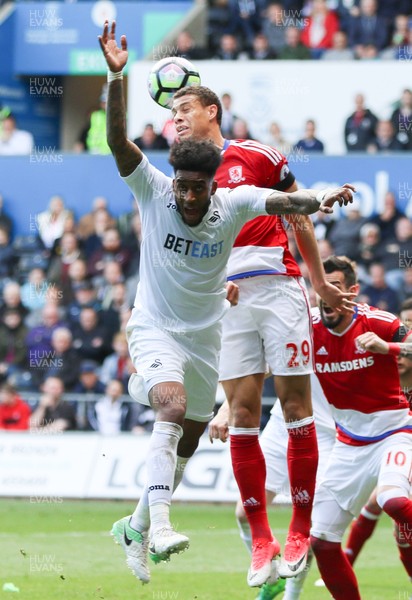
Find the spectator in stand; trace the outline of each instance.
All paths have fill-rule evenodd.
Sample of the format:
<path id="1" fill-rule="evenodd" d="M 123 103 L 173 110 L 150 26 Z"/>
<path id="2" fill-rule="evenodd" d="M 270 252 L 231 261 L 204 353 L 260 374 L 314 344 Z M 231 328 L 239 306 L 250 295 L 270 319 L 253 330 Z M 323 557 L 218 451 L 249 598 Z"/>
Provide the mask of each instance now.
<path id="1" fill-rule="evenodd" d="M 404 149 L 412 150 L 412 91 L 409 89 L 404 89 L 402 93 L 398 108 L 395 109 L 391 116 L 391 120 L 397 139 L 402 145 Z"/>
<path id="2" fill-rule="evenodd" d="M 308 119 L 305 125 L 305 130 L 304 137 L 297 142 L 294 148 L 295 151 L 302 152 L 324 152 L 324 146 L 323 142 L 316 137 L 316 125 L 314 120 Z"/>
<path id="3" fill-rule="evenodd" d="M 87 360 L 93 360 L 101 364 L 105 357 L 109 355 L 111 347 L 111 343 L 112 335 L 104 323 L 99 324 L 99 319 L 97 311 L 92 308 L 84 307 L 80 313 L 79 322 L 73 326 L 73 347 L 76 351 L 80 359 Z"/>
<path id="4" fill-rule="evenodd" d="M 144 433 L 144 429 L 139 426 L 139 416 L 143 408 L 142 406 L 132 402 L 124 402 L 123 396 L 124 392 L 122 382 L 114 379 L 109 381 L 105 389 L 105 395 L 93 406 L 88 407 L 87 415 L 90 428 L 98 432 L 103 435 L 116 435 L 122 432 Z"/>
<path id="5" fill-rule="evenodd" d="M 93 233 L 84 240 L 83 249 L 87 259 L 96 251 L 102 249 L 102 240 L 106 230 L 115 226 L 115 220 L 110 214 L 107 209 L 98 209 L 94 214 L 94 222 Z"/>
<path id="6" fill-rule="evenodd" d="M 89 278 L 78 282 L 73 285 L 74 299 L 69 305 L 67 309 L 67 316 L 71 326 L 79 322 L 81 310 L 85 307 L 92 308 L 97 311 L 101 311 L 101 304 L 97 297 L 97 290 Z"/>
<path id="7" fill-rule="evenodd" d="M 395 18 L 394 22 L 395 26 L 391 38 L 390 46 L 381 51 L 379 55 L 379 59 L 388 60 L 397 59 L 404 50 L 403 50 L 409 43 L 409 17 L 405 14 L 398 14 Z"/>
<path id="8" fill-rule="evenodd" d="M 105 84 L 102 89 L 100 97 L 100 104 L 99 108 L 91 113 L 89 123 L 85 130 L 80 143 L 83 143 L 84 150 L 92 154 L 101 154 L 106 155 L 111 153 L 110 149 L 107 143 L 106 128 L 106 115 L 107 93 L 107 84 Z"/>
<path id="9" fill-rule="evenodd" d="M 243 119 L 237 118 L 233 124 L 233 139 L 239 139 L 243 140 L 248 139 L 253 139 L 253 137 L 249 131 L 247 121 Z"/>
<path id="10" fill-rule="evenodd" d="M 99 364 L 94 361 L 88 360 L 81 362 L 80 367 L 79 381 L 74 387 L 73 392 L 79 393 L 98 394 L 104 393 L 105 389 L 105 385 L 104 384 L 99 376 Z"/>
<path id="11" fill-rule="evenodd" d="M 45 306 L 47 299 L 49 285 L 44 270 L 38 267 L 35 267 L 29 272 L 27 280 L 21 287 L 20 291 L 22 304 L 30 311 L 35 311 L 40 310 Z"/>
<path id="12" fill-rule="evenodd" d="M 10 240 L 10 236 L 8 230 L 0 225 L 0 276 L 2 279 L 11 277 L 13 274 L 14 268 L 17 261 L 17 258 Z"/>
<path id="13" fill-rule="evenodd" d="M 76 412 L 73 406 L 67 402 L 63 400 L 64 388 L 64 382 L 58 377 L 47 377 L 42 386 L 42 393 L 38 405 L 31 415 L 30 422 L 31 429 L 39 432 L 60 433 L 67 430 L 75 430 L 77 427 L 77 421 Z"/>
<path id="14" fill-rule="evenodd" d="M 367 274 L 372 263 L 377 262 L 381 262 L 385 251 L 381 243 L 380 229 L 376 223 L 368 222 L 360 228 L 360 237 L 358 257 L 357 261 L 358 269 L 358 276 L 360 281 L 365 281 L 369 279 Z"/>
<path id="15" fill-rule="evenodd" d="M 278 123 L 273 121 L 269 127 L 268 134 L 264 141 L 267 144 L 275 148 L 284 155 L 288 155 L 292 149 L 292 144 L 285 139 L 283 135 L 282 131 Z"/>
<path id="16" fill-rule="evenodd" d="M 69 329 L 65 327 L 59 327 L 53 332 L 51 340 L 52 348 L 52 353 L 49 358 L 45 360 L 42 366 L 42 377 L 43 381 L 48 377 L 57 377 L 61 379 L 67 391 L 72 390 L 76 384 L 79 378 L 80 358 L 73 345 L 73 337 Z"/>
<path id="17" fill-rule="evenodd" d="M 94 233 L 94 220 L 96 212 L 101 209 L 108 211 L 107 198 L 100 196 L 93 199 L 92 206 L 92 211 L 83 215 L 79 220 L 76 231 L 77 235 L 80 240 L 84 240 Z"/>
<path id="18" fill-rule="evenodd" d="M 79 245 L 78 239 L 74 233 L 67 232 L 62 235 L 60 247 L 60 252 L 52 259 L 47 273 L 47 277 L 50 282 L 59 284 L 64 296 L 71 293 L 71 282 L 69 274 L 69 266 L 79 259 L 83 259 L 84 257 Z"/>
<path id="19" fill-rule="evenodd" d="M 409 218 L 404 216 L 397 220 L 395 226 L 395 238 L 389 238 L 387 242 L 383 245 L 383 250 L 382 263 L 385 269 L 386 275 L 386 280 L 389 286 L 401 295 L 401 291 L 404 286 L 404 272 L 406 268 L 412 266 L 412 224 Z"/>
<path id="20" fill-rule="evenodd" d="M 207 59 L 209 57 L 207 49 L 196 46 L 196 42 L 188 30 L 184 30 L 177 35 L 176 42 L 176 46 L 171 56 L 179 56 L 187 59 L 190 61 Z"/>
<path id="21" fill-rule="evenodd" d="M 271 49 L 277 56 L 282 51 L 286 44 L 286 23 L 285 25 L 286 17 L 282 4 L 278 3 L 273 3 L 268 5 L 264 13 L 264 18 L 262 24 L 262 32 L 268 40 Z"/>
<path id="22" fill-rule="evenodd" d="M 62 321 L 60 312 L 58 306 L 54 303 L 48 302 L 43 308 L 41 313 L 42 317 L 42 323 L 39 325 L 30 329 L 27 334 L 25 342 L 27 349 L 27 355 L 29 362 L 31 357 L 37 357 L 51 354 L 53 350 L 52 341 L 53 333 L 58 329 L 64 327 L 64 322 Z"/>
<path id="23" fill-rule="evenodd" d="M 399 298 L 396 292 L 387 284 L 385 274 L 385 267 L 380 263 L 372 263 L 369 270 L 370 280 L 370 284 L 361 287 L 361 295 L 362 299 L 359 300 L 382 310 L 394 313 L 398 313 L 399 309 Z"/>
<path id="24" fill-rule="evenodd" d="M 239 58 L 244 58 L 246 54 L 241 54 L 238 43 L 237 39 L 234 35 L 228 34 L 224 34 L 221 38 L 219 42 L 219 46 L 217 51 L 214 57 L 215 60 L 236 60 Z"/>
<path id="25" fill-rule="evenodd" d="M 382 17 L 386 20 L 389 25 L 393 25 L 397 15 L 407 15 L 412 13 L 412 7 L 411 0 L 379 0 L 378 5 L 378 15 Z"/>
<path id="26" fill-rule="evenodd" d="M 334 61 L 341 60 L 352 60 L 354 57 L 354 52 L 348 46 L 348 41 L 346 33 L 343 31 L 336 31 L 333 35 L 331 48 L 325 50 L 320 58 L 323 60 L 330 60 Z"/>
<path id="27" fill-rule="evenodd" d="M 169 149 L 169 145 L 166 139 L 163 135 L 155 133 L 154 127 L 152 123 L 147 123 L 144 128 L 142 135 L 138 137 L 133 142 L 138 145 L 143 151 L 150 151 L 167 150 Z"/>
<path id="28" fill-rule="evenodd" d="M 75 288 L 78 284 L 83 283 L 88 279 L 87 268 L 87 264 L 85 260 L 81 259 L 78 259 L 69 265 L 68 272 L 69 282 L 68 280 L 68 285 L 65 291 L 65 294 L 62 299 L 62 304 L 65 306 L 69 306 L 75 299 Z"/>
<path id="29" fill-rule="evenodd" d="M 403 269 L 403 280 L 401 288 L 399 292 L 400 299 L 406 299 L 412 297 L 412 266 L 411 268 L 412 261 L 410 257 L 407 261 L 408 267 Z"/>
<path id="30" fill-rule="evenodd" d="M 385 194 L 383 204 L 383 211 L 371 219 L 375 223 L 379 226 L 381 235 L 382 242 L 392 241 L 396 239 L 396 224 L 399 219 L 406 216 L 397 206 L 395 194 L 391 191 L 387 191 Z"/>
<path id="31" fill-rule="evenodd" d="M 376 128 L 378 121 L 377 117 L 373 114 L 371 110 L 365 107 L 365 99 L 363 94 L 359 93 L 355 97 L 355 111 L 347 118 L 344 131 L 346 148 L 348 152 L 357 151 L 366 151 L 369 145 L 374 141 L 376 134 Z"/>
<path id="32" fill-rule="evenodd" d="M 17 126 L 15 117 L 10 113 L 7 117 L 2 120 L 0 130 L 0 155 L 26 155 L 32 152 L 34 145 L 34 140 L 32 135 L 30 132 L 18 129 Z"/>
<path id="33" fill-rule="evenodd" d="M 408 330 L 412 330 L 412 297 L 408 298 L 402 302 L 400 309 L 400 317 L 405 326 Z"/>
<path id="34" fill-rule="evenodd" d="M 311 10 L 309 17 L 305 19 L 305 24 L 301 36 L 301 41 L 310 50 L 312 58 L 316 59 L 320 58 L 325 50 L 332 47 L 333 36 L 339 29 L 339 22 L 335 13 L 328 8 L 326 0 L 313 0 Z"/>
<path id="35" fill-rule="evenodd" d="M 355 57 L 359 59 L 372 59 L 376 58 L 379 52 L 385 48 L 389 41 L 389 31 L 387 23 L 385 19 L 377 14 L 377 0 L 360 0 L 359 10 L 360 10 L 359 16 L 352 17 L 349 21 L 348 28 L 349 46 L 354 49 Z"/>
<path id="36" fill-rule="evenodd" d="M 20 431 L 29 429 L 31 409 L 27 403 L 22 400 L 14 386 L 8 383 L 3 383 L 0 387 L 0 430 Z"/>
<path id="37" fill-rule="evenodd" d="M 116 284 L 124 282 L 124 277 L 121 266 L 118 262 L 114 261 L 105 263 L 102 280 L 99 283 L 97 297 L 101 304 L 102 310 L 110 307 L 113 300 L 113 289 Z"/>
<path id="38" fill-rule="evenodd" d="M 112 345 L 114 352 L 104 359 L 100 372 L 100 379 L 104 384 L 108 384 L 110 380 L 115 379 L 119 380 L 123 383 L 124 389 L 127 389 L 128 380 L 130 375 L 128 345 L 126 336 L 123 331 L 120 331 L 115 334 Z"/>
<path id="39" fill-rule="evenodd" d="M 4 199 L 2 195 L 0 193 L 0 226 L 8 231 L 10 238 L 12 237 L 13 229 L 13 222 L 9 215 L 4 211 Z"/>
<path id="40" fill-rule="evenodd" d="M 395 59 L 410 62 L 412 61 L 412 26 L 411 22 L 408 17 L 409 24 L 408 35 L 406 44 L 399 46 L 395 55 Z"/>
<path id="41" fill-rule="evenodd" d="M 278 53 L 278 58 L 282 60 L 305 60 L 311 58 L 310 50 L 301 42 L 301 33 L 298 27 L 290 26 L 286 28 L 285 37 L 285 45 L 283 49 Z"/>
<path id="42" fill-rule="evenodd" d="M 252 60 L 272 60 L 276 58 L 275 52 L 270 48 L 268 40 L 266 36 L 262 33 L 257 33 L 253 41 L 252 49 L 248 53 L 248 58 Z"/>
<path id="43" fill-rule="evenodd" d="M 397 138 L 392 122 L 389 120 L 381 120 L 377 122 L 376 131 L 376 136 L 372 142 L 368 146 L 367 151 L 370 153 L 375 153 L 380 152 L 384 153 L 399 152 L 407 149 L 407 144 L 402 144 Z"/>
<path id="44" fill-rule="evenodd" d="M 233 113 L 232 108 L 232 95 L 226 92 L 222 94 L 221 98 L 222 108 L 222 119 L 221 128 L 222 134 L 225 138 L 229 139 L 233 139 L 233 125 L 234 121 L 239 117 Z"/>
<path id="45" fill-rule="evenodd" d="M 65 207 L 64 202 L 61 196 L 54 196 L 49 200 L 49 205 L 47 210 L 40 213 L 36 217 L 39 235 L 46 249 L 51 250 L 56 240 L 62 236 L 64 231 L 64 226 L 66 219 L 72 214 Z"/>
<path id="46" fill-rule="evenodd" d="M 88 261 L 88 272 L 90 276 L 94 277 L 103 275 L 104 267 L 107 262 L 116 261 L 121 265 L 123 273 L 126 277 L 128 268 L 131 258 L 129 250 L 125 248 L 120 237 L 119 231 L 115 227 L 104 230 L 101 249 L 95 251 Z"/>
<path id="47" fill-rule="evenodd" d="M 10 308 L 17 309 L 20 313 L 23 319 L 25 319 L 29 312 L 29 311 L 23 304 L 21 300 L 21 287 L 17 282 L 13 281 L 8 281 L 3 288 L 2 301 L 0 309 L 0 320 L 3 320 L 4 311 Z"/>
<path id="48" fill-rule="evenodd" d="M 27 352 L 26 343 L 27 329 L 23 322 L 22 316 L 18 309 L 14 308 L 7 308 L 3 313 L 0 325 L 0 381 L 7 379 L 10 375 L 24 371 L 27 367 Z"/>
<path id="49" fill-rule="evenodd" d="M 344 215 L 334 223 L 328 235 L 328 240 L 332 245 L 334 250 L 334 254 L 338 256 L 344 255 L 353 260 L 358 260 L 359 254 L 360 231 L 362 227 L 368 220 L 361 215 L 359 201 L 354 200 L 352 204 L 348 206 Z"/>
<path id="50" fill-rule="evenodd" d="M 262 24 L 262 13 L 264 6 L 264 0 L 228 0 L 229 14 L 229 25 L 226 34 L 239 35 L 241 39 L 246 41 L 246 46 L 250 48 L 252 46 L 254 37 L 261 30 Z"/>

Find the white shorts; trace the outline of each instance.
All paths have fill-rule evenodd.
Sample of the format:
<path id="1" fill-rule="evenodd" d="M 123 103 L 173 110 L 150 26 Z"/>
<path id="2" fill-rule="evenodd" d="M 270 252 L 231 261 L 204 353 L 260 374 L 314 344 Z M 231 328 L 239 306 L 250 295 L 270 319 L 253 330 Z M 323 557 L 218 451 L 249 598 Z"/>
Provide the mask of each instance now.
<path id="1" fill-rule="evenodd" d="M 207 422 L 213 417 L 213 409 L 215 404 L 218 381 L 218 364 L 221 341 L 221 322 L 199 331 L 182 333 L 169 332 L 155 327 L 142 316 L 139 320 L 139 325 L 127 326 L 126 333 L 128 338 L 129 350 L 137 374 L 131 377 L 129 383 L 129 391 L 133 398 L 142 404 L 149 405 L 148 395 L 153 386 L 165 382 L 178 382 L 184 385 L 186 393 L 186 418 L 196 421 Z"/>
<path id="2" fill-rule="evenodd" d="M 357 516 L 376 486 L 397 486 L 409 494 L 411 482 L 412 454 L 412 435 L 404 433 L 400 433 L 391 436 L 379 442 L 363 446 L 350 446 L 337 441 L 330 455 L 330 459 L 322 481 L 320 482 L 315 495 L 312 517 L 312 535 L 333 542 L 340 542 L 347 526 L 353 518 Z"/>
<path id="3" fill-rule="evenodd" d="M 288 435 L 279 401 L 278 400 L 260 437 L 260 444 L 265 458 L 266 466 L 266 481 L 265 488 L 273 492 L 277 495 L 282 494 L 286 496 L 290 496 L 290 485 L 288 473 L 287 458 Z M 334 430 L 317 427 L 317 438 L 319 455 L 319 459 L 317 475 L 317 481 L 321 480 L 325 471 L 330 454 L 335 442 L 336 435 Z"/>
<path id="4" fill-rule="evenodd" d="M 312 326 L 308 296 L 304 280 L 300 277 L 278 276 L 259 276 L 235 281 L 240 288 L 239 304 L 227 311 L 223 319 L 222 349 L 219 370 L 220 379 L 223 381 L 258 373 L 265 373 L 267 363 L 273 375 L 297 375 L 313 373 Z"/>

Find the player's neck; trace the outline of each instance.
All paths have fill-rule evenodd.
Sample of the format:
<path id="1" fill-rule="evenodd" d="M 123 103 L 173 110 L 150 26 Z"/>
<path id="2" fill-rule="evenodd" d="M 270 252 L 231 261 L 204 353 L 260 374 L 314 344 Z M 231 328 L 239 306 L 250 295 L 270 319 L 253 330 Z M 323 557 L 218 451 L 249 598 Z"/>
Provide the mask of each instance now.
<path id="1" fill-rule="evenodd" d="M 344 315 L 344 316 L 341 322 L 337 326 L 333 328 L 333 332 L 334 332 L 339 334 L 343 332 L 349 327 L 353 320 L 353 315 Z"/>
<path id="2" fill-rule="evenodd" d="M 222 135 L 219 128 L 210 132 L 209 138 L 218 148 L 223 149 L 225 141 L 225 139 Z"/>

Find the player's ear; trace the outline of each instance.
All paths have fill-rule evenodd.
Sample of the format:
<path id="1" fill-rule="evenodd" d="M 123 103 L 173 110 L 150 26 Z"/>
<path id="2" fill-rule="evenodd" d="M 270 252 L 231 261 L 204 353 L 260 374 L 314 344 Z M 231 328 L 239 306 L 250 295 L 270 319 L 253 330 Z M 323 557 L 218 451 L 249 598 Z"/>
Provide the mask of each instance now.
<path id="1" fill-rule="evenodd" d="M 355 293 L 357 295 L 359 295 L 360 289 L 360 283 L 359 285 L 358 283 L 351 286 L 350 285 L 349 291 Z"/>
<path id="2" fill-rule="evenodd" d="M 215 194 L 218 187 L 218 183 L 215 179 L 212 183 L 211 191 L 211 195 L 213 195 Z"/>
<path id="3" fill-rule="evenodd" d="M 213 104 L 212 104 L 208 106 L 210 120 L 213 120 L 217 115 L 218 109 L 217 105 Z"/>

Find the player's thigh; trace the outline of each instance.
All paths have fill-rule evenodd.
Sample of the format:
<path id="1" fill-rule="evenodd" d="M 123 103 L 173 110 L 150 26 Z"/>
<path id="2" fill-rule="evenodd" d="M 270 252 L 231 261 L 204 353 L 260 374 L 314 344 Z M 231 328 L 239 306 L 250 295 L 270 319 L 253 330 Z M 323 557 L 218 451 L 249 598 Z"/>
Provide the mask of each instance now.
<path id="1" fill-rule="evenodd" d="M 380 488 L 387 486 L 401 488 L 409 495 L 411 485 L 412 465 L 412 436 L 408 434 L 398 434 L 389 437 L 383 444 L 382 455 L 379 469 L 378 486 Z"/>
<path id="2" fill-rule="evenodd" d="M 374 445 L 362 446 L 350 446 L 337 441 L 333 448 L 325 471 L 322 480 L 318 480 L 318 485 L 315 495 L 315 503 L 318 498 L 322 498 L 326 491 L 333 496 L 343 510 L 357 516 L 369 497 L 377 482 L 379 469 L 376 460 Z"/>
<path id="3" fill-rule="evenodd" d="M 313 373 L 313 356 L 310 308 L 306 288 L 302 278 L 276 276 L 266 283 L 264 291 L 261 295 L 259 307 L 254 307 L 253 312 L 263 339 L 265 356 L 271 371 L 274 375 L 288 376 L 308 374 Z"/>
<path id="4" fill-rule="evenodd" d="M 270 418 L 263 431 L 260 437 L 260 444 L 265 458 L 266 468 L 266 478 L 265 489 L 277 494 L 283 494 L 288 495 L 290 492 L 290 487 L 288 474 L 287 457 L 288 436 L 281 412 L 276 411 L 275 413 L 272 412 Z"/>
<path id="5" fill-rule="evenodd" d="M 352 520 L 353 516 L 351 512 L 342 508 L 339 502 L 327 488 L 320 488 L 315 496 L 315 500 L 312 512 L 312 520 L 311 535 L 317 538 L 331 542 L 339 543 L 342 541 L 346 528 Z"/>
<path id="6" fill-rule="evenodd" d="M 218 366 L 221 341 L 221 324 L 218 323 L 206 329 L 198 332 L 192 332 L 191 337 L 190 344 L 186 346 L 186 351 L 190 356 L 190 360 L 184 375 L 184 382 L 187 398 L 187 402 L 186 419 L 206 423 L 213 417 L 213 411 L 216 400 L 216 394 L 219 377 Z"/>
<path id="7" fill-rule="evenodd" d="M 167 331 L 159 329 L 146 323 L 143 318 L 141 323 L 127 330 L 127 335 L 130 355 L 145 393 L 148 395 L 151 389 L 156 385 L 165 382 L 177 382 L 184 385 L 184 375 L 188 360 L 183 342 L 184 336 L 177 338 Z"/>
<path id="8" fill-rule="evenodd" d="M 249 307 L 244 304 L 240 303 L 238 305 L 229 309 L 226 313 L 222 321 L 222 344 L 219 368 L 220 380 L 223 381 L 235 379 L 245 376 L 258 373 L 264 373 L 266 369 L 266 365 L 263 352 L 263 343 L 255 322 L 251 314 Z M 242 295 L 242 288 L 240 283 L 240 299 Z"/>

